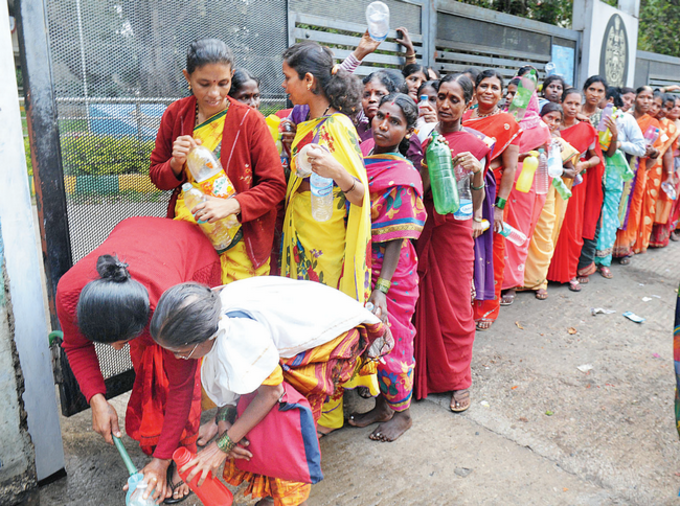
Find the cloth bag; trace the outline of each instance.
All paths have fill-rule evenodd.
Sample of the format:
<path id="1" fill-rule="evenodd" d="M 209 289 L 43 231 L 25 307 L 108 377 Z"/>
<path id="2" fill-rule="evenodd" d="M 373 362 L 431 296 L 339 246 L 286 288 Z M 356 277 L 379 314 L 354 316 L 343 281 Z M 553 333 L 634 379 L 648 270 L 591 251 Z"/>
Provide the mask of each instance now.
<path id="1" fill-rule="evenodd" d="M 293 386 L 283 381 L 284 393 L 279 401 L 259 424 L 254 427 L 246 436 L 250 443 L 248 449 L 254 455 L 249 461 L 242 459 L 235 459 L 236 466 L 243 471 L 295 482 L 314 484 L 324 479 L 320 464 L 321 456 L 315 423 L 309 402 Z M 239 418 L 258 393 L 254 392 L 240 397 L 237 408 Z"/>

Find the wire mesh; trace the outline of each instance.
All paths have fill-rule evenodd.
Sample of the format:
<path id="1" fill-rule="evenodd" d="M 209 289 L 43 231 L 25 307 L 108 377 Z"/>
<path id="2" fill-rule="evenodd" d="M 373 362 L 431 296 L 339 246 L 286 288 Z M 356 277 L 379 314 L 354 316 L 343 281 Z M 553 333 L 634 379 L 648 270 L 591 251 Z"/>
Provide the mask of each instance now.
<path id="1" fill-rule="evenodd" d="M 56 97 L 72 254 L 74 264 L 99 245 L 122 219 L 133 216 L 165 216 L 169 194 L 156 189 L 148 179 L 149 158 L 162 114 L 169 103 L 188 94 L 186 83 L 181 71 L 185 66 L 186 50 L 192 41 L 203 38 L 217 38 L 226 42 L 234 53 L 236 67 L 243 66 L 262 79 L 263 112 L 283 107 L 285 99 L 281 86 L 281 54 L 287 46 L 287 19 L 286 2 L 279 0 L 212 0 L 46 0 L 54 88 Z M 105 379 L 132 368 L 127 349 L 116 352 L 109 346 L 96 346 Z"/>

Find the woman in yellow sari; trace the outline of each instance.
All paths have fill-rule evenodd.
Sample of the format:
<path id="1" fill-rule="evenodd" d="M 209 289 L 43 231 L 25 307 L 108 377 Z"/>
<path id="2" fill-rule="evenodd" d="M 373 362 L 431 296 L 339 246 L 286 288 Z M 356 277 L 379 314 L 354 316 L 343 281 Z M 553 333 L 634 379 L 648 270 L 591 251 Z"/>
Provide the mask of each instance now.
<path id="1" fill-rule="evenodd" d="M 309 113 L 305 121 L 299 122 L 291 151 L 291 173 L 287 188 L 281 259 L 281 275 L 291 278 L 316 281 L 335 288 L 363 304 L 370 295 L 370 269 L 367 263 L 370 253 L 371 228 L 368 183 L 357 134 L 352 122 L 346 114 L 354 114 L 359 110 L 362 87 L 359 80 L 333 63 L 333 56 L 329 49 L 312 42 L 301 42 L 287 49 L 283 55 L 284 89 L 298 109 L 308 105 Z M 297 175 L 303 155 L 316 175 L 333 179 L 333 198 L 332 213 L 328 221 L 318 221 L 312 216 L 311 205 L 310 178 Z M 319 423 L 324 434 L 343 425 L 342 389 L 338 389 L 324 408 L 324 413 Z M 297 157 L 303 147 L 310 145 L 307 158 L 304 153 Z"/>

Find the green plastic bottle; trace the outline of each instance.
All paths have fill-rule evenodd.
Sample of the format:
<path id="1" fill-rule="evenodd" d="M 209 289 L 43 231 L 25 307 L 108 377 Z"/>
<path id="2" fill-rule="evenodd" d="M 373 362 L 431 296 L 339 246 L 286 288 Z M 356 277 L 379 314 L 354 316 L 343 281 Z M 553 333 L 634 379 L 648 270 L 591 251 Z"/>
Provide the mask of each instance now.
<path id="1" fill-rule="evenodd" d="M 514 116 L 517 121 L 522 120 L 525 114 L 533 93 L 537 86 L 537 74 L 535 70 L 531 69 L 520 77 L 520 81 L 517 88 L 517 91 L 507 111 Z"/>
<path id="2" fill-rule="evenodd" d="M 429 174 L 435 209 L 441 215 L 455 213 L 460 207 L 457 183 L 452 164 L 452 154 L 449 146 L 441 135 L 433 131 L 430 142 L 425 153 Z"/>
<path id="3" fill-rule="evenodd" d="M 556 177 L 552 179 L 552 184 L 556 190 L 563 200 L 568 200 L 572 196 L 572 192 L 566 185 L 561 177 Z"/>

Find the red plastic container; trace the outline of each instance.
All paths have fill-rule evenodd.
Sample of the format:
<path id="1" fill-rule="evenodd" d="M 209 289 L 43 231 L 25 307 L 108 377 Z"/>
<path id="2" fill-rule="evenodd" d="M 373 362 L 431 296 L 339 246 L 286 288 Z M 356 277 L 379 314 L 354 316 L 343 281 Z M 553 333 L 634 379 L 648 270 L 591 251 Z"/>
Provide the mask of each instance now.
<path id="1" fill-rule="evenodd" d="M 184 472 L 179 474 L 189 487 L 198 497 L 205 506 L 231 506 L 233 502 L 233 495 L 229 489 L 218 479 L 209 474 L 201 487 L 197 486 L 201 473 L 197 474 L 191 482 L 187 482 L 187 478 L 193 467 Z M 173 458 L 179 470 L 186 464 L 195 458 L 195 455 L 184 447 L 180 447 L 173 453 Z"/>

